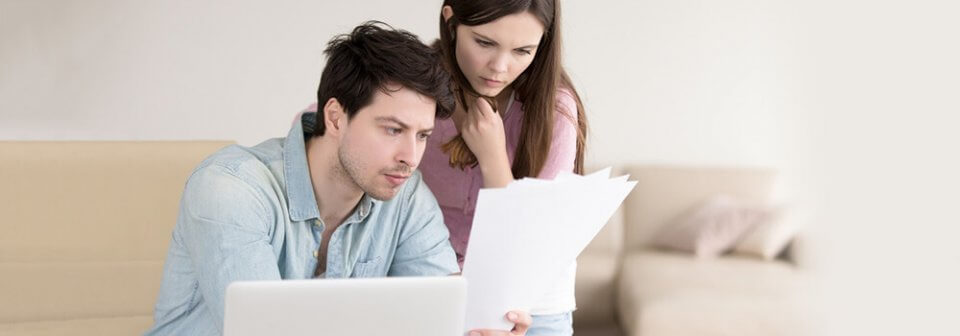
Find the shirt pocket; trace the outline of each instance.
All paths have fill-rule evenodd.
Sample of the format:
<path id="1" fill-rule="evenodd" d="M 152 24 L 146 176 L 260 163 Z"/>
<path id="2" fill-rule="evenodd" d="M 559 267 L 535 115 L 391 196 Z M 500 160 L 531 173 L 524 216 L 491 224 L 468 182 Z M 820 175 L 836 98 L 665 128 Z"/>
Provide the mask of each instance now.
<path id="1" fill-rule="evenodd" d="M 356 263 L 354 266 L 351 278 L 363 278 L 384 277 L 386 276 L 386 272 L 382 270 L 382 264 L 383 262 L 381 257 L 377 256 L 377 257 Z"/>

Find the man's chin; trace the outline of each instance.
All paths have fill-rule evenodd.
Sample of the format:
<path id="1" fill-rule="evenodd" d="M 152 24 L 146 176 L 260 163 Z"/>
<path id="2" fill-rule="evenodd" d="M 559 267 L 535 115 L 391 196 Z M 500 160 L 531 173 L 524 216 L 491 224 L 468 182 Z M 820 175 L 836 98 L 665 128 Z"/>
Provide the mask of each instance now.
<path id="1" fill-rule="evenodd" d="M 381 201 L 388 201 L 395 197 L 399 188 L 399 187 L 395 189 L 391 188 L 383 188 L 376 190 L 372 190 L 366 191 L 366 194 L 375 199 Z"/>

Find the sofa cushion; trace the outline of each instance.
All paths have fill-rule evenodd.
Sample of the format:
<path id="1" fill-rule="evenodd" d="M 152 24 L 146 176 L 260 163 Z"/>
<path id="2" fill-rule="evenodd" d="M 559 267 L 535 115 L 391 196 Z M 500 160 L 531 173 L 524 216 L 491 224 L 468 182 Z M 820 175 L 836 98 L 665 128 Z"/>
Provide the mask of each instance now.
<path id="1" fill-rule="evenodd" d="M 772 215 L 773 211 L 769 207 L 759 204 L 749 204 L 727 195 L 715 195 L 693 209 L 689 210 L 677 220 L 665 225 L 655 237 L 654 244 L 659 247 L 692 253 L 698 257 L 716 257 L 733 247 L 744 236 Z"/>
<path id="2" fill-rule="evenodd" d="M 694 306 L 701 304 L 705 300 L 718 307 L 723 307 L 765 302 L 778 305 L 790 310 L 805 306 L 800 298 L 805 294 L 805 274 L 787 263 L 778 261 L 763 262 L 754 258 L 735 256 L 726 256 L 714 259 L 698 259 L 686 254 L 663 251 L 649 250 L 625 254 L 618 286 L 618 305 L 620 318 L 629 336 L 639 329 L 639 324 L 649 318 L 646 311 L 658 303 L 672 314 L 681 314 L 685 310 L 670 305 L 677 299 L 682 299 Z M 685 316 L 692 318 L 703 312 L 695 308 Z M 678 317 L 672 323 L 694 323 L 697 319 L 686 321 Z M 750 316 L 748 311 L 742 313 Z"/>
<path id="3" fill-rule="evenodd" d="M 699 289 L 762 295 L 774 295 L 792 289 L 802 272 L 784 261 L 761 261 L 754 258 L 734 255 L 729 255 L 714 259 L 697 259 L 687 254 L 665 251 L 649 250 L 641 252 L 634 252 L 624 256 L 620 288 L 628 287 L 642 298 L 651 298 L 671 294 L 675 291 L 685 291 L 691 289 Z"/>
<path id="4" fill-rule="evenodd" d="M 672 297 L 642 302 L 639 308 L 631 313 L 635 322 L 634 327 L 625 335 L 650 336 L 764 336 L 773 335 L 784 336 L 814 335 L 809 328 L 810 324 L 804 309 L 791 302 L 792 298 L 782 297 L 747 296 L 718 292 L 692 291 L 684 293 L 676 293 Z"/>
<path id="5" fill-rule="evenodd" d="M 578 257 L 578 265 L 575 291 L 576 295 L 577 309 L 574 313 L 574 322 L 576 326 L 593 326 L 611 324 L 615 322 L 615 301 L 616 279 L 618 274 L 620 261 L 618 255 L 586 254 Z"/>
<path id="6" fill-rule="evenodd" d="M 773 260 L 780 254 L 800 231 L 800 227 L 798 221 L 794 220 L 795 216 L 786 216 L 784 208 L 780 208 L 773 212 L 770 218 L 761 222 L 756 226 L 739 241 L 734 248 L 734 253 L 756 257 L 765 260 Z"/>
<path id="7" fill-rule="evenodd" d="M 108 318 L 97 318 L 30 322 L 6 323 L 0 323 L 0 336 L 51 336 L 68 335 L 81 336 L 120 335 L 141 335 L 153 322 L 152 315 L 141 315 L 139 316 L 127 316 Z"/>
<path id="8" fill-rule="evenodd" d="M 768 200 L 772 190 L 775 174 L 773 170 L 737 168 L 698 168 L 655 166 L 632 166 L 623 171 L 639 182 L 624 203 L 624 222 L 625 250 L 630 251 L 640 250 L 649 246 L 653 236 L 665 224 L 683 215 L 685 211 L 694 207 L 712 195 L 727 194 L 748 202 L 762 203 Z"/>
<path id="9" fill-rule="evenodd" d="M 0 323 L 35 321 L 151 314 L 161 280 L 163 261 L 108 261 L 104 262 L 58 262 L 4 263 L 0 264 L 0 293 L 4 303 L 0 306 Z"/>

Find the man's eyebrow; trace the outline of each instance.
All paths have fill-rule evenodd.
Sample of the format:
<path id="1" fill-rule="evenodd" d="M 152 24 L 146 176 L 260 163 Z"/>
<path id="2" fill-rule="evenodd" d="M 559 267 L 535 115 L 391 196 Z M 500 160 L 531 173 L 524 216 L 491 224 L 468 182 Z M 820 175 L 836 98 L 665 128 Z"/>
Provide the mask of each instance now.
<path id="1" fill-rule="evenodd" d="M 495 40 L 486 36 L 476 32 L 471 32 L 476 36 L 489 41 L 490 42 L 499 45 L 499 43 Z M 532 45 L 522 46 L 515 49 L 518 49 L 535 48 L 539 45 L 535 44 L 530 44 Z"/>
<path id="2" fill-rule="evenodd" d="M 402 129 L 411 129 L 411 127 L 405 123 L 401 121 L 395 117 L 389 116 L 382 116 L 380 117 L 376 117 L 375 120 L 379 122 L 390 122 L 398 124 Z M 418 131 L 421 132 L 432 132 L 434 128 L 428 128 L 430 129 L 425 129 Z"/>

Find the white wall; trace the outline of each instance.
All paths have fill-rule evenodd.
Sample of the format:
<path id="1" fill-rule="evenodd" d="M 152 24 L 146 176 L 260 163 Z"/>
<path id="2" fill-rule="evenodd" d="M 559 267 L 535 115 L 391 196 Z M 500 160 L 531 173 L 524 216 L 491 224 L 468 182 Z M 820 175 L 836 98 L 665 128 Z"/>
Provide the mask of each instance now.
<path id="1" fill-rule="evenodd" d="M 322 50 L 327 39 L 367 19 L 380 19 L 414 32 L 426 40 L 435 39 L 440 1 L 364 1 L 362 7 L 341 1 L 156 1 L 152 2 L 108 1 L 8 1 L 2 1 L 0 26 L 2 75 L 0 82 L 0 139 L 232 139 L 248 145 L 285 133 L 293 114 L 313 99 L 323 62 Z M 590 158 L 603 162 L 625 157 L 640 161 L 767 164 L 779 164 L 790 120 L 782 99 L 776 99 L 785 91 L 783 43 L 774 39 L 781 28 L 766 17 L 774 8 L 743 9 L 755 0 L 739 0 L 736 6 L 687 3 L 623 2 L 602 6 L 582 1 L 567 1 L 564 13 L 568 66 L 585 99 L 593 128 Z M 631 144 L 623 143 L 624 134 L 631 134 Z"/>
<path id="2" fill-rule="evenodd" d="M 958 198 L 960 83 L 958 6 L 948 1 L 824 1 L 706 0 L 565 1 L 566 64 L 584 98 L 592 127 L 589 160 L 616 164 L 625 162 L 771 166 L 783 170 L 781 196 L 809 210 L 828 279 L 824 289 L 838 334 L 956 334 L 957 326 L 948 320 L 959 310 L 960 250 L 956 243 L 960 218 L 951 208 Z M 439 1 L 120 1 L 0 0 L 0 139 L 233 139 L 247 145 L 285 134 L 295 112 L 313 100 L 323 60 L 321 52 L 326 41 L 365 20 L 380 19 L 417 33 L 425 40 L 435 39 Z"/>
<path id="3" fill-rule="evenodd" d="M 816 1 L 792 6 L 790 18 L 792 28 L 801 38 L 797 43 L 796 91 L 792 93 L 794 107 L 805 114 L 812 131 L 805 139 L 813 148 L 807 181 L 815 192 L 806 196 L 817 207 L 818 229 L 825 253 L 823 266 L 830 277 L 824 289 L 825 305 L 832 308 L 834 322 L 845 335 L 881 334 L 886 335 L 958 335 L 960 328 L 955 319 L 960 309 L 960 247 L 960 215 L 955 211 L 960 187 L 960 134 L 956 130 L 960 122 L 960 62 L 960 21 L 955 20 L 960 8 L 954 1 Z"/>
<path id="4" fill-rule="evenodd" d="M 402 4 L 395 1 L 168 1 L 126 1 L 120 0 L 74 1 L 41 0 L 37 1 L 3 0 L 0 6 L 0 65 L 0 139 L 228 139 L 251 145 L 270 137 L 284 136 L 295 114 L 313 100 L 323 63 L 322 49 L 333 35 L 346 32 L 363 21 L 376 18 L 418 33 L 436 31 L 439 2 L 412 1 Z"/>

